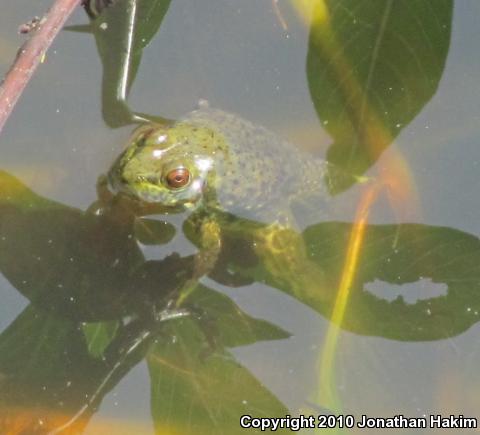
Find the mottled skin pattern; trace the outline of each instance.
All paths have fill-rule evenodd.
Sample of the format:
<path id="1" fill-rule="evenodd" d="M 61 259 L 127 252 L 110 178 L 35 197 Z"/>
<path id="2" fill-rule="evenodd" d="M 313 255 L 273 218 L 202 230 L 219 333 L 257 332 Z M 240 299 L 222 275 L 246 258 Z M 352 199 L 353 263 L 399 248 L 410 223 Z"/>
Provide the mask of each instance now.
<path id="1" fill-rule="evenodd" d="M 302 152 L 266 129 L 236 116 L 204 105 L 186 116 L 172 126 L 146 125 L 135 132 L 129 146 L 114 164 L 108 175 L 110 186 L 116 192 L 123 192 L 149 203 L 161 204 L 171 211 L 194 208 L 201 204 L 228 212 L 240 217 L 270 223 L 288 210 L 291 200 L 315 192 L 321 199 L 328 196 L 323 182 L 327 164 L 322 160 L 313 158 L 310 154 Z M 174 167 L 186 167 L 191 175 L 190 183 L 182 189 L 171 189 L 165 182 L 166 173 Z"/>
<path id="2" fill-rule="evenodd" d="M 129 146 L 113 165 L 108 175 L 110 189 L 137 199 L 141 202 L 160 207 L 162 212 L 167 213 L 189 210 L 200 210 L 200 222 L 197 226 L 202 249 L 196 260 L 194 275 L 177 301 L 177 307 L 195 287 L 196 280 L 211 271 L 216 262 L 221 249 L 221 227 L 216 210 L 225 211 L 240 217 L 264 223 L 255 235 L 255 250 L 265 268 L 280 282 L 285 282 L 293 293 L 304 297 L 317 292 L 323 281 L 323 275 L 309 259 L 301 233 L 294 231 L 289 210 L 292 200 L 314 193 L 322 201 L 328 197 L 324 181 L 327 163 L 299 150 L 264 128 L 226 112 L 210 108 L 204 104 L 171 126 L 152 124 L 141 127 L 134 133 Z M 178 168 L 188 171 L 190 175 L 188 183 L 178 189 L 168 185 L 168 174 Z M 315 202 L 317 209 L 325 205 Z"/>

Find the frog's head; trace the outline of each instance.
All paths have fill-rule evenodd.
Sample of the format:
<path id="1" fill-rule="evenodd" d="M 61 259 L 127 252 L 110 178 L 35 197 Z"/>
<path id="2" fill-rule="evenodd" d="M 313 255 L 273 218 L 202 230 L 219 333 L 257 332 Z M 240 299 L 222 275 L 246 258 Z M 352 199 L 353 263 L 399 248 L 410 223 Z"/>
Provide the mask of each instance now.
<path id="1" fill-rule="evenodd" d="M 151 124 L 140 127 L 133 134 L 128 146 L 115 162 L 109 172 L 108 177 L 111 188 L 116 192 L 123 192 L 144 202 L 157 204 L 172 210 L 184 209 L 197 205 L 204 194 L 208 183 L 213 182 L 214 159 L 218 152 L 222 153 L 224 149 L 222 138 L 217 136 L 214 131 L 206 127 L 184 122 L 180 122 L 172 126 L 166 126 Z"/>

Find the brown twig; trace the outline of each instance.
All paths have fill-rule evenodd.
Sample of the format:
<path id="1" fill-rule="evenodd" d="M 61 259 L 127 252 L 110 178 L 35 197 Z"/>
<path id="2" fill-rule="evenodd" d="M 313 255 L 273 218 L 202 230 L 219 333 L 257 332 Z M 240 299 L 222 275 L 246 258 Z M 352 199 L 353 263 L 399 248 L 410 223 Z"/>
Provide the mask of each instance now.
<path id="1" fill-rule="evenodd" d="M 74 10 L 83 0 L 55 0 L 54 4 L 48 12 L 42 19 L 29 40 L 23 44 L 18 53 L 13 65 L 7 73 L 3 82 L 0 86 L 0 133 L 5 123 L 12 111 L 16 103 L 40 62 L 56 36 L 63 26 L 65 22 Z"/>

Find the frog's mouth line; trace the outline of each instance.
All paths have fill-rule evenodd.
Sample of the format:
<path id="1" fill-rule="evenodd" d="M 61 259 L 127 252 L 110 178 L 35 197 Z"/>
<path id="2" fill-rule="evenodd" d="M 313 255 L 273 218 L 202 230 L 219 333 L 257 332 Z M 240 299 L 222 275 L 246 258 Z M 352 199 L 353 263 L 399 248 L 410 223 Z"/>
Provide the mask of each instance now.
<path id="1" fill-rule="evenodd" d="M 200 205 L 201 199 L 200 193 L 194 201 L 190 198 L 180 199 L 176 199 L 174 203 L 169 204 L 163 195 L 151 194 L 144 192 L 139 193 L 142 189 L 136 189 L 129 186 L 124 186 L 126 187 L 116 195 L 122 196 L 130 201 L 134 202 L 141 207 L 147 207 L 160 214 L 180 213 L 197 208 Z"/>
<path id="2" fill-rule="evenodd" d="M 198 203 L 187 202 L 173 205 L 165 205 L 159 202 L 148 202 L 129 192 L 122 191 L 116 194 L 116 198 L 121 202 L 125 202 L 128 207 L 138 211 L 142 216 L 145 215 L 160 214 L 158 215 L 180 214 L 186 211 L 194 210 L 198 205 Z"/>

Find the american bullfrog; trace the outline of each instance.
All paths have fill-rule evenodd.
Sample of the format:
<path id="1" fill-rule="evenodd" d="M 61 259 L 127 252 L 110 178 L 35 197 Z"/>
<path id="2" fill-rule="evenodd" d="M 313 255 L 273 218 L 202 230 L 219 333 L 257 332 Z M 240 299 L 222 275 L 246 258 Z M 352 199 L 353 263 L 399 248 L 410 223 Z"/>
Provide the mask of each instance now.
<path id="1" fill-rule="evenodd" d="M 113 165 L 108 174 L 109 185 L 114 192 L 121 192 L 144 202 L 161 206 L 167 212 L 190 210 L 202 206 L 227 212 L 239 217 L 258 221 L 269 224 L 287 218 L 292 201 L 313 194 L 318 201 L 328 199 L 328 194 L 324 180 L 328 165 L 325 161 L 314 157 L 309 153 L 303 152 L 265 128 L 254 124 L 233 114 L 209 107 L 207 102 L 202 101 L 197 110 L 192 111 L 171 126 L 148 124 L 136 130 L 128 146 Z"/>
<path id="2" fill-rule="evenodd" d="M 110 190 L 117 194 L 132 198 L 140 203 L 154 206 L 157 213 L 171 213 L 200 210 L 203 218 L 199 231 L 201 244 L 204 249 L 197 261 L 195 279 L 211 270 L 221 250 L 221 232 L 218 217 L 225 212 L 245 220 L 263 223 L 254 243 L 256 253 L 271 273 L 282 276 L 282 281 L 288 281 L 295 277 L 296 292 L 310 291 L 319 284 L 321 276 L 309 260 L 301 233 L 291 229 L 295 227 L 290 209 L 292 202 L 300 197 L 315 193 L 315 207 L 323 208 L 328 195 L 324 179 L 329 164 L 299 150 L 264 127 L 258 126 L 233 114 L 209 107 L 208 102 L 202 101 L 198 108 L 171 125 L 145 124 L 135 131 L 127 147 L 112 165 L 107 177 Z"/>

